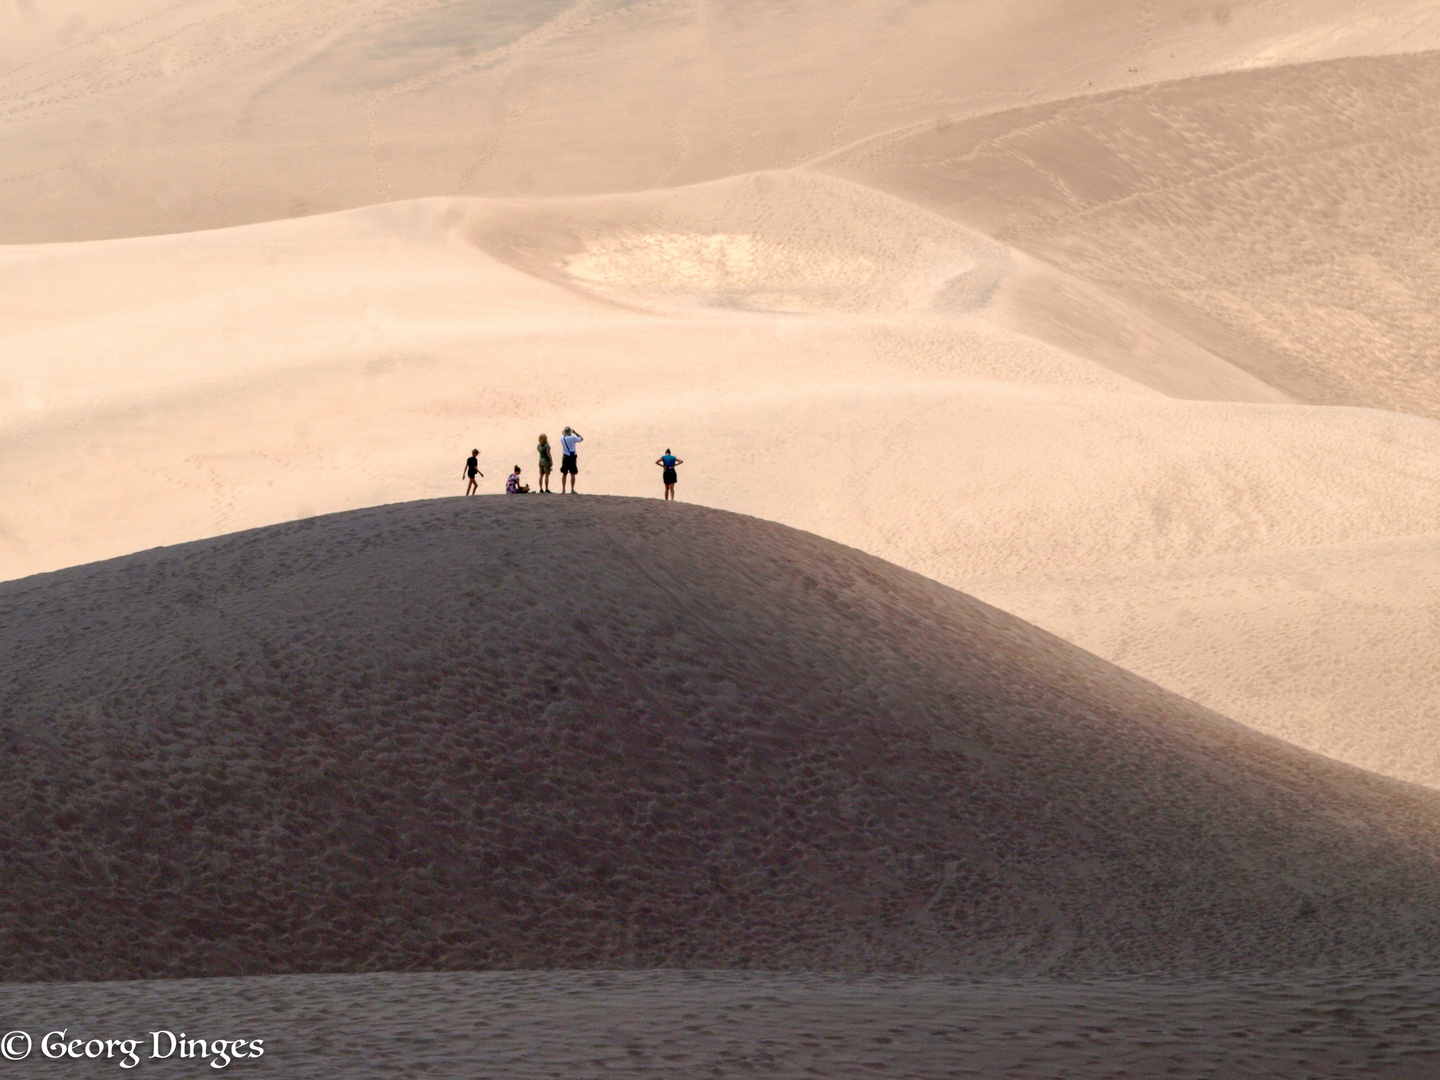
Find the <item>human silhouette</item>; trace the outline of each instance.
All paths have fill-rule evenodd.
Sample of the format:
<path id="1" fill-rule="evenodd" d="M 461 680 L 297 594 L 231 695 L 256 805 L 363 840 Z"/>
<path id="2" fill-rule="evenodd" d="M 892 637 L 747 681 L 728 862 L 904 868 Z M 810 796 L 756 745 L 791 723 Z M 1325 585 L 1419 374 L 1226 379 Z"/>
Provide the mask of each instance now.
<path id="1" fill-rule="evenodd" d="M 549 482 L 553 464 L 552 449 L 546 434 L 541 433 L 538 438 L 537 450 L 539 457 L 539 479 L 537 483 L 537 493 L 550 493 Z"/>
<path id="2" fill-rule="evenodd" d="M 577 493 L 575 485 L 578 478 L 578 457 L 577 448 L 579 443 L 583 441 L 583 437 L 569 426 L 565 426 L 561 440 L 562 452 L 561 474 L 562 478 L 562 494 L 566 489 L 566 477 L 569 476 L 570 488 L 570 493 Z"/>
<path id="3" fill-rule="evenodd" d="M 468 483 L 465 495 L 475 494 L 477 489 L 477 476 L 483 477 L 483 473 L 478 470 L 478 449 L 472 449 L 471 455 L 466 461 L 462 477 L 468 477 Z"/>
<path id="4" fill-rule="evenodd" d="M 667 448 L 663 455 L 655 461 L 655 465 L 663 467 L 664 498 L 668 501 L 675 498 L 674 489 L 677 479 L 676 467 L 684 463 Z"/>

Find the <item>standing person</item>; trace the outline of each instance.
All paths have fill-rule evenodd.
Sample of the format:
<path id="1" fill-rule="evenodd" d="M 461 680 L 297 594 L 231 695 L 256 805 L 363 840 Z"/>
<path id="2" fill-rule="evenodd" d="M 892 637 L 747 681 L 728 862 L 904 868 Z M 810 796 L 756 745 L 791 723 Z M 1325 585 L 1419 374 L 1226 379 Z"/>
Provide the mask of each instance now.
<path id="1" fill-rule="evenodd" d="M 539 434 L 537 449 L 539 456 L 539 479 L 537 483 L 537 493 L 550 493 L 549 481 L 553 463 L 552 450 L 546 434 Z"/>
<path id="2" fill-rule="evenodd" d="M 521 470 L 521 466 L 515 465 L 512 473 L 508 476 L 506 484 L 506 494 L 522 494 L 531 492 L 529 486 L 520 484 Z"/>
<path id="3" fill-rule="evenodd" d="M 465 495 L 475 494 L 477 489 L 477 475 L 483 478 L 484 474 L 479 471 L 478 464 L 478 449 L 472 449 L 471 455 L 467 460 L 461 477 L 468 476 L 468 483 Z"/>
<path id="4" fill-rule="evenodd" d="M 663 467 L 664 499 L 669 500 L 675 500 L 674 487 L 677 480 L 676 466 L 683 464 L 682 460 L 676 457 L 668 447 L 664 454 L 656 460 L 655 465 Z"/>
<path id="5" fill-rule="evenodd" d="M 583 441 L 583 437 L 576 432 L 571 427 L 565 426 L 561 440 L 562 452 L 561 474 L 562 478 L 562 493 L 565 493 L 566 475 L 570 476 L 570 493 L 577 493 L 575 487 L 578 476 L 578 460 L 577 447 L 579 443 Z"/>

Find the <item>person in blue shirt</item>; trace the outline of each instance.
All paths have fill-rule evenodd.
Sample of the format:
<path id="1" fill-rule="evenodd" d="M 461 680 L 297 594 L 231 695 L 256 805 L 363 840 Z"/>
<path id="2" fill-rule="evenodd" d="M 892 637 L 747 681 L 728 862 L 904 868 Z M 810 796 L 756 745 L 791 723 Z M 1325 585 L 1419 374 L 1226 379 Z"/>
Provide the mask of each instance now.
<path id="1" fill-rule="evenodd" d="M 664 454 L 656 460 L 655 465 L 663 467 L 664 497 L 667 501 L 675 498 L 674 489 L 677 478 L 676 467 L 684 463 L 667 448 Z"/>

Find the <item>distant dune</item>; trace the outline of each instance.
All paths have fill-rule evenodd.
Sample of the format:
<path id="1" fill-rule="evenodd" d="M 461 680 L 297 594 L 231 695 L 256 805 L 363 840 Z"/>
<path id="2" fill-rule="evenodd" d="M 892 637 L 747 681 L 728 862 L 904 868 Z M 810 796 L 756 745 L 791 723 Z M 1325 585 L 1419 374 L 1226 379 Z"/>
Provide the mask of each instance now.
<path id="1" fill-rule="evenodd" d="M 1013 581 L 1003 586 L 1005 609 L 1047 627 L 1064 626 L 1066 638 L 1130 670 L 1283 739 L 1394 777 L 1440 787 L 1440 727 L 1436 724 L 1440 671 L 1434 636 L 1440 623 L 1440 537 L 1425 536 L 1285 552 L 1080 572 L 1072 579 Z"/>
<path id="2" fill-rule="evenodd" d="M 4 978 L 34 980 L 443 968 L 663 967 L 1097 973 L 1435 962 L 1440 947 L 1440 796 L 1313 756 L 1209 713 L 995 609 L 850 548 L 755 519 L 656 501 L 495 497 L 406 504 L 276 526 L 0 585 L 4 753 L 0 766 L 0 834 L 10 855 L 0 889 Z"/>
<path id="3" fill-rule="evenodd" d="M 470 200 L 454 204 L 465 219 L 464 233 L 491 255 L 517 269 L 606 299 L 673 317 L 728 314 L 885 317 L 893 326 L 920 323 L 950 340 L 924 358 L 936 373 L 955 374 L 978 329 L 960 320 L 978 314 L 1005 331 L 1009 353 L 1017 360 L 1041 341 L 1068 357 L 1076 355 L 1163 394 L 1184 399 L 1285 403 L 1290 397 L 1100 290 L 939 214 L 868 187 L 804 169 L 753 173 L 674 189 L 572 199 Z M 914 351 L 896 344 L 887 353 Z"/>
<path id="4" fill-rule="evenodd" d="M 1440 46 L 1440 22 L 1432 5 L 1414 0 L 1375 0 L 1359 12 L 1352 0 L 1271 0 L 1265 4 L 1187 0 L 966 0 L 831 0 L 823 6 L 677 0 L 325 0 L 45 0 L 0 5 L 0 243 L 100 239 L 237 225 L 421 197 L 596 194 L 672 186 L 799 164 L 910 126 L 1202 74 L 1361 54 L 1413 53 Z"/>
<path id="5" fill-rule="evenodd" d="M 1440 226 L 1432 195 L 1440 181 L 1440 155 L 1433 134 L 1440 117 L 1440 52 L 1415 56 L 1354 58 L 1182 80 L 1008 111 L 953 124 L 941 123 L 856 147 L 825 166 L 950 215 L 1153 314 L 1173 329 L 1302 402 L 1394 408 L 1440 419 L 1440 318 Z"/>

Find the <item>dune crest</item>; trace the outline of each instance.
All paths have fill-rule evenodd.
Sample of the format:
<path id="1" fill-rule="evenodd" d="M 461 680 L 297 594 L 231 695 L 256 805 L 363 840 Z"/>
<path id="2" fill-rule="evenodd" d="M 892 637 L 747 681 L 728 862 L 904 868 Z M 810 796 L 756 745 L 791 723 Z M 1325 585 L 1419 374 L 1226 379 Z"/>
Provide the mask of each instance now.
<path id="1" fill-rule="evenodd" d="M 656 493 L 655 455 L 673 445 L 687 461 L 680 498 L 774 519 L 838 539 L 1027 615 L 1251 723 L 1369 767 L 1384 768 L 1409 719 L 1374 744 L 1309 724 L 1314 688 L 1282 677 L 1233 696 L 1223 649 L 1201 642 L 1171 667 L 1122 651 L 1094 613 L 1125 610 L 1161 635 L 1138 591 L 1124 594 L 1125 566 L 1154 567 L 1379 542 L 1440 532 L 1440 438 L 1430 421 L 1380 412 L 1281 405 L 1268 387 L 1098 289 L 934 213 L 854 183 L 810 172 L 764 173 L 662 192 L 552 200 L 426 200 L 209 233 L 0 249 L 0 350 L 15 361 L 0 370 L 0 574 L 11 578 L 190 538 L 392 501 L 456 492 L 464 453 L 479 444 L 486 474 L 520 463 L 532 479 L 535 434 L 575 422 L 588 436 L 582 492 Z M 753 236 L 793 276 L 784 289 L 765 290 L 743 265 L 705 258 L 711 236 Z M 632 239 L 683 235 L 696 281 L 637 276 Z M 1340 638 L 1370 639 L 1394 621 L 1386 606 L 1344 605 Z M 586 251 L 628 251 L 599 284 L 567 272 Z M 1341 652 L 1339 682 L 1374 685 L 1370 651 Z M 865 263 L 875 272 L 836 283 L 814 269 Z M 1032 607 L 1027 597 L 1067 579 L 1069 595 Z M 1088 603 L 1087 582 L 1106 581 L 1104 603 Z M 1440 690 L 1421 680 L 1420 716 Z"/>
<path id="2" fill-rule="evenodd" d="M 6 707 L 0 821 L 10 850 L 25 852 L 0 882 L 0 905 L 14 931 L 0 964 L 9 980 L 459 967 L 657 967 L 1111 973 L 1415 962 L 1440 955 L 1440 796 L 1312 756 L 1198 708 L 993 608 L 851 549 L 754 519 L 650 500 L 498 498 L 402 504 L 204 541 L 0 585 Z"/>

